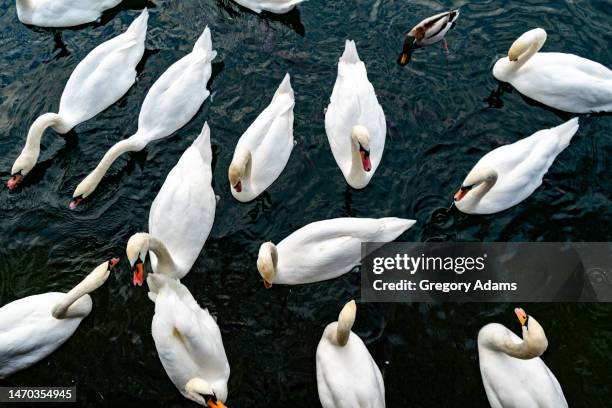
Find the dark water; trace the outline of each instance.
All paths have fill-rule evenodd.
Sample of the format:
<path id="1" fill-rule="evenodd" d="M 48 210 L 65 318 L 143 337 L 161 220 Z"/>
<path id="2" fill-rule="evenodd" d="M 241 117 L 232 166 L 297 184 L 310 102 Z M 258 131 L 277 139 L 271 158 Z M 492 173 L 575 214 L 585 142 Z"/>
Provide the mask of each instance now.
<path id="1" fill-rule="evenodd" d="M 231 367 L 229 407 L 318 407 L 314 353 L 322 331 L 349 297 L 359 297 L 359 274 L 307 286 L 264 289 L 255 267 L 258 246 L 265 240 L 277 241 L 310 221 L 343 216 L 418 218 L 418 224 L 400 238 L 404 240 L 550 241 L 609 241 L 612 216 L 611 117 L 582 117 L 580 132 L 560 156 L 535 194 L 518 207 L 493 216 L 467 216 L 447 211 L 454 191 L 474 163 L 485 152 L 567 119 L 524 100 L 516 91 L 489 98 L 498 86 L 489 69 L 522 31 L 539 26 L 549 31 L 545 50 L 572 52 L 612 66 L 611 2 L 605 1 L 452 2 L 391 0 L 309 1 L 287 16 L 257 15 L 223 0 L 156 1 L 150 17 L 146 57 L 140 67 L 138 83 L 119 102 L 63 138 L 48 130 L 39 164 L 18 192 L 0 191 L 0 305 L 34 293 L 69 289 L 104 258 L 122 254 L 129 235 L 147 227 L 148 209 L 168 172 L 208 119 L 212 132 L 215 192 L 221 197 L 211 235 L 198 262 L 184 281 L 199 302 L 217 315 Z M 479 372 L 475 338 L 480 327 L 495 320 L 519 331 L 511 305 L 360 305 L 354 330 L 364 339 L 385 376 L 388 407 L 487 407 Z M 67 344 L 41 363 L 10 378 L 0 385 L 77 385 L 79 406 L 109 406 L 120 401 L 143 407 L 192 407 L 173 387 L 159 364 L 150 331 L 153 309 L 144 289 L 134 289 L 125 258 L 105 286 L 94 294 L 94 310 Z M 132 0 L 105 14 L 101 22 L 73 29 L 49 30 L 20 25 L 12 0 L 4 0 L 0 6 L 0 177 L 5 181 L 33 120 L 42 112 L 57 111 L 63 86 L 75 65 L 96 45 L 123 31 L 146 2 Z M 213 94 L 192 122 L 174 135 L 116 163 L 94 197 L 76 213 L 67 209 L 74 188 L 113 143 L 135 132 L 139 107 L 152 82 L 174 61 L 186 54 L 205 25 L 211 26 L 217 57 L 210 87 Z M 385 157 L 371 184 L 362 192 L 348 188 L 332 157 L 324 131 L 324 114 L 335 79 L 337 63 L 346 38 L 354 39 L 387 117 L 388 130 Z M 561 383 L 571 407 L 610 407 L 612 335 L 610 305 L 553 305 L 524 305 L 544 326 L 551 345 L 543 357 Z M 255 202 L 240 205 L 230 194 L 225 176 L 237 139 L 265 106 L 287 70 L 296 93 L 295 136 L 298 143 L 281 178 Z M 407 69 L 395 65 L 403 32 L 425 17 L 460 5 L 462 13 L 455 30 L 448 34 L 450 55 L 438 45 L 418 51 Z"/>

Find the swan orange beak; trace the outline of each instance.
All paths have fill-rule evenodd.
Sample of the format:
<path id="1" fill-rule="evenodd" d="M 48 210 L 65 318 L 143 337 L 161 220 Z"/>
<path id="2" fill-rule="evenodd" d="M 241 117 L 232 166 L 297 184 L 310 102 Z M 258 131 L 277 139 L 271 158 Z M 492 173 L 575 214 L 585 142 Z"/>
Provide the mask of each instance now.
<path id="1" fill-rule="evenodd" d="M 213 401 L 212 399 L 209 399 L 207 402 L 209 408 L 228 408 L 219 400 Z"/>
<path id="2" fill-rule="evenodd" d="M 454 196 L 454 201 L 457 202 L 464 198 L 470 190 L 470 188 L 462 186 L 459 191 L 456 192 Z"/>
<path id="3" fill-rule="evenodd" d="M 362 149 L 361 148 L 360 153 L 362 164 L 364 171 L 368 172 L 371 171 L 371 163 L 368 151 Z"/>
<path id="4" fill-rule="evenodd" d="M 77 208 L 83 199 L 82 197 L 76 197 L 72 200 L 70 201 L 69 206 L 70 209 L 73 210 Z"/>
<path id="5" fill-rule="evenodd" d="M 20 184 L 23 179 L 23 177 L 21 174 L 17 173 L 17 174 L 11 176 L 11 177 L 7 182 L 7 186 L 9 190 L 14 190 Z"/>
<path id="6" fill-rule="evenodd" d="M 232 187 L 234 188 L 236 192 L 240 193 L 242 190 L 241 181 L 239 181 Z"/>
<path id="7" fill-rule="evenodd" d="M 119 263 L 120 259 L 118 258 L 112 258 L 109 262 L 109 270 L 111 270 Z"/>
<path id="8" fill-rule="evenodd" d="M 142 286 L 143 282 L 143 264 L 142 262 L 138 262 L 134 267 L 133 274 L 133 285 L 136 286 Z"/>
<path id="9" fill-rule="evenodd" d="M 518 319 L 522 326 L 523 326 L 526 324 L 527 320 L 527 315 L 525 311 L 521 308 L 515 308 L 515 313 Z"/>

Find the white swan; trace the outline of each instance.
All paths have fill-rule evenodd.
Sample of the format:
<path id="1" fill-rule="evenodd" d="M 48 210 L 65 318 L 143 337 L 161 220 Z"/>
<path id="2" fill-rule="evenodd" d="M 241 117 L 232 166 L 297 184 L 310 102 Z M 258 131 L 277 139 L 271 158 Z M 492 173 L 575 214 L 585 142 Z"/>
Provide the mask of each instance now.
<path id="1" fill-rule="evenodd" d="M 286 165 L 294 145 L 293 130 L 293 124 L 294 118 L 293 111 L 295 100 L 293 91 L 291 87 L 289 74 L 287 74 L 274 95 L 271 103 L 255 120 L 238 141 L 228 173 L 232 195 L 241 202 L 251 201 L 264 191 L 279 177 Z"/>
<path id="2" fill-rule="evenodd" d="M 379 104 L 373 87 L 368 79 L 365 65 L 359 58 L 356 47 L 355 42 L 347 40 L 344 52 L 338 63 L 338 75 L 325 116 L 325 128 L 333 155 L 347 182 L 352 187 L 358 189 L 364 188 L 369 182 L 376 170 L 381 160 L 384 148 L 386 135 L 386 124 L 384 112 Z"/>
<path id="3" fill-rule="evenodd" d="M 70 206 L 71 210 L 76 208 L 81 201 L 93 192 L 114 161 L 121 155 L 127 152 L 133 152 L 143 150 L 150 142 L 167 137 L 188 123 L 196 114 L 205 100 L 210 94 L 206 87 L 211 75 L 211 61 L 216 57 L 216 52 L 212 48 L 211 33 L 207 26 L 195 44 L 192 52 L 170 66 L 151 87 L 146 96 L 142 105 L 138 120 L 138 131 L 133 135 L 117 143 L 108 150 L 98 165 L 76 188 Z"/>
<path id="4" fill-rule="evenodd" d="M 33 365 L 53 352 L 72 336 L 83 319 L 88 316 L 92 308 L 92 300 L 88 294 L 101 286 L 107 279 L 112 268 L 120 261 L 115 258 L 98 266 L 76 286 L 67 293 L 53 292 L 30 296 L 14 301 L 0 308 L 0 375 L 0 379 Z"/>
<path id="5" fill-rule="evenodd" d="M 277 245 L 270 242 L 263 243 L 260 248 L 257 263 L 257 267 L 266 287 L 270 288 L 273 283 L 290 285 L 316 282 L 334 278 L 348 272 L 360 264 L 362 259 L 361 248 L 361 242 L 388 242 L 395 239 L 415 224 L 415 220 L 395 218 L 382 218 L 378 219 L 362 218 L 335 218 L 311 223 L 299 229 L 288 236 Z"/>
<path id="6" fill-rule="evenodd" d="M 493 74 L 496 79 L 509 83 L 521 93 L 532 99 L 556 109 L 574 113 L 607 112 L 612 111 L 612 71 L 599 63 L 575 55 L 563 53 L 539 53 L 547 38 L 545 30 L 538 28 L 529 31 L 520 36 L 509 49 L 508 56 L 497 61 L 493 69 Z"/>
<path id="7" fill-rule="evenodd" d="M 185 152 L 167 177 L 152 205 L 149 216 L 149 233 L 136 233 L 129 239 L 126 250 L 127 256 L 134 273 L 133 280 L 135 285 L 143 285 L 143 265 L 150 250 L 151 262 L 154 273 L 161 273 L 176 279 L 183 278 L 190 270 L 199 255 L 210 232 L 215 217 L 216 199 L 212 186 L 212 172 L 211 167 L 212 155 L 209 126 L 205 123 L 201 134 Z"/>
<path id="8" fill-rule="evenodd" d="M 542 179 L 556 158 L 568 145 L 579 127 L 578 118 L 574 118 L 554 128 L 541 130 L 512 144 L 501 146 L 488 153 L 480 159 L 466 177 L 460 189 L 454 196 L 454 204 L 462 212 L 472 214 L 491 214 L 505 210 L 519 203 L 531 195 L 542 183 Z"/>
<path id="9" fill-rule="evenodd" d="M 351 331 L 356 315 L 356 307 L 354 299 L 344 306 L 338 317 L 338 321 L 328 324 L 317 347 L 316 356 L 316 365 L 318 392 L 320 401 L 323 408 L 385 408 L 385 391 L 384 382 L 380 370 L 360 337 Z"/>
<path id="10" fill-rule="evenodd" d="M 259 14 L 263 11 L 267 11 L 271 13 L 282 14 L 286 13 L 290 11 L 305 0 L 233 0 L 238 4 L 255 12 Z"/>
<path id="11" fill-rule="evenodd" d="M 147 30 L 148 12 L 145 8 L 138 18 L 134 20 L 125 32 L 101 44 L 94 49 L 78 64 L 68 80 L 62 94 L 58 113 L 46 113 L 37 118 L 31 126 L 28 133 L 26 143 L 20 155 L 15 161 L 11 172 L 12 176 L 6 185 L 13 190 L 31 170 L 35 165 L 39 156 L 41 139 L 46 128 L 51 127 L 57 132 L 62 134 L 66 133 L 79 124 L 93 117 L 113 104 L 127 92 L 136 80 L 136 67 L 144 53 L 144 44 Z"/>
<path id="12" fill-rule="evenodd" d="M 459 10 L 455 9 L 446 12 L 440 13 L 425 19 L 412 28 L 404 37 L 403 49 L 397 62 L 404 67 L 410 60 L 412 53 L 415 49 L 434 44 L 442 40 L 445 48 L 448 52 L 448 47 L 446 41 L 445 36 L 448 31 L 454 27 L 459 16 Z"/>
<path id="13" fill-rule="evenodd" d="M 25 24 L 34 25 L 42 27 L 69 27 L 84 24 L 95 21 L 100 17 L 103 11 L 114 7 L 119 4 L 123 0 L 16 0 L 17 15 L 20 21 Z"/>
<path id="14" fill-rule="evenodd" d="M 168 376 L 183 396 L 201 405 L 213 408 L 223 408 L 228 392 L 227 382 L 231 371 L 225 352 L 219 328 L 215 320 L 207 310 L 200 307 L 187 288 L 178 281 L 163 274 L 156 273 L 147 276 L 147 284 L 155 291 L 148 294 L 155 303 L 155 312 L 152 323 L 152 332 L 159 358 Z"/>
<path id="15" fill-rule="evenodd" d="M 525 407 L 560 408 L 569 407 L 560 385 L 554 375 L 539 356 L 547 349 L 548 342 L 543 329 L 533 317 L 527 316 L 523 309 L 517 308 L 515 312 L 522 326 L 522 340 L 511 331 L 502 325 L 496 323 L 488 324 L 481 329 L 478 335 L 478 350 L 481 374 L 487 397 L 492 408 Z"/>

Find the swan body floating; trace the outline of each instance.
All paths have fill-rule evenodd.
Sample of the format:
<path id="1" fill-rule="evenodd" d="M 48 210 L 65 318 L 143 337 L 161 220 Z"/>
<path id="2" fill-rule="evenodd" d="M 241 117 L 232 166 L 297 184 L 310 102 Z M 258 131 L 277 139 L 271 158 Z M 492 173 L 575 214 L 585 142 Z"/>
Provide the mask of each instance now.
<path id="1" fill-rule="evenodd" d="M 356 305 L 354 300 L 345 305 L 340 314 L 337 322 L 329 323 L 325 329 L 316 351 L 316 365 L 318 392 L 322 408 L 375 407 L 385 408 L 385 388 L 381 372 L 362 340 L 351 329 L 354 323 L 356 315 Z"/>
<path id="2" fill-rule="evenodd" d="M 195 44 L 192 52 L 170 66 L 151 87 L 146 96 L 142 105 L 138 120 L 138 131 L 133 135 L 117 143 L 108 150 L 98 165 L 76 188 L 70 206 L 71 210 L 76 208 L 82 200 L 88 197 L 95 189 L 114 161 L 124 153 L 140 151 L 152 142 L 169 136 L 189 122 L 195 115 L 210 93 L 206 88 L 212 72 L 211 61 L 216 57 L 216 51 L 213 50 L 210 30 L 207 26 Z"/>
<path id="3" fill-rule="evenodd" d="M 233 0 L 238 4 L 255 12 L 259 14 L 263 11 L 266 11 L 277 14 L 283 14 L 288 12 L 295 8 L 299 4 L 306 0 Z"/>
<path id="4" fill-rule="evenodd" d="M 487 397 L 492 408 L 523 407 L 534 407 L 567 408 L 568 404 L 558 381 L 540 357 L 549 345 L 542 326 L 532 317 L 527 316 L 523 309 L 517 308 L 515 312 L 522 326 L 522 339 L 501 324 L 494 323 L 483 326 L 478 335 L 478 350 L 481 374 Z"/>
<path id="5" fill-rule="evenodd" d="M 212 153 L 210 139 L 210 129 L 205 122 L 202 132 L 189 148 L 185 151 L 178 162 L 168 175 L 152 205 L 149 216 L 149 233 L 137 233 L 128 240 L 126 252 L 134 273 L 133 284 L 141 286 L 143 282 L 143 267 L 148 253 L 150 252 L 152 268 L 155 273 L 162 273 L 174 279 L 181 279 L 188 273 L 198 257 L 211 230 L 215 218 L 216 199 L 212 186 Z"/>
<path id="6" fill-rule="evenodd" d="M 14 301 L 0 308 L 0 375 L 0 379 L 33 365 L 53 352 L 72 336 L 83 319 L 88 316 L 92 308 L 92 301 L 89 294 L 104 284 L 112 270 L 120 260 L 115 258 L 98 266 L 76 286 L 67 293 L 53 292 L 30 296 Z"/>
<path id="7" fill-rule="evenodd" d="M 546 31 L 540 28 L 536 28 L 523 34 L 512 44 L 507 56 L 497 61 L 493 69 L 493 76 L 500 81 L 509 83 L 522 94 L 538 102 L 558 110 L 575 113 L 606 112 L 612 112 L 612 71 L 601 64 L 575 55 L 563 53 L 544 53 L 538 52 L 545 43 L 547 36 Z"/>
<path id="8" fill-rule="evenodd" d="M 361 189 L 367 185 L 374 174 L 381 160 L 384 148 L 386 135 L 386 124 L 384 112 L 378 101 L 373 87 L 368 79 L 365 65 L 358 57 L 355 41 L 346 40 L 345 50 L 338 64 L 338 76 L 332 92 L 331 99 L 325 115 L 325 128 L 333 155 L 347 182 L 352 188 Z"/>
<path id="9" fill-rule="evenodd" d="M 448 49 L 445 38 L 448 31 L 454 27 L 459 16 L 459 10 L 457 9 L 437 14 L 422 21 L 405 34 L 403 48 L 397 63 L 403 66 L 410 61 L 412 53 L 415 49 L 434 44 L 440 41 L 444 41 L 445 48 Z"/>
<path id="10" fill-rule="evenodd" d="M 148 288 L 156 288 L 149 295 L 155 303 L 155 312 L 152 323 L 152 333 L 159 358 L 168 376 L 184 397 L 211 408 L 225 408 L 224 402 L 227 398 L 230 369 L 223 344 L 220 330 L 215 320 L 207 310 L 200 307 L 187 288 L 178 281 L 163 274 L 155 273 L 147 277 Z"/>
<path id="11" fill-rule="evenodd" d="M 295 100 L 293 91 L 291 87 L 289 74 L 287 74 L 275 94 L 270 104 L 257 118 L 238 141 L 228 174 L 232 195 L 241 202 L 247 202 L 253 200 L 270 186 L 282 172 L 288 161 L 292 150 L 294 146 L 293 127 L 294 116 L 293 111 Z"/>
<path id="12" fill-rule="evenodd" d="M 556 158 L 569 144 L 572 138 L 579 128 L 578 118 L 574 118 L 554 128 L 541 130 L 512 144 L 502 146 L 488 153 L 480 159 L 466 177 L 460 189 L 454 196 L 454 204 L 462 212 L 472 214 L 493 214 L 507 209 L 519 203 L 531 195 L 542 183 L 542 179 Z"/>
<path id="13" fill-rule="evenodd" d="M 293 285 L 323 281 L 337 277 L 348 272 L 360 264 L 362 259 L 361 248 L 361 242 L 391 242 L 415 224 L 415 220 L 396 218 L 391 217 L 378 219 L 362 218 L 339 218 L 313 222 L 297 230 L 276 245 L 270 242 L 263 243 L 260 248 L 257 263 L 257 267 L 266 287 L 270 288 L 273 283 Z"/>
<path id="14" fill-rule="evenodd" d="M 16 0 L 17 15 L 20 21 L 25 24 L 43 27 L 69 27 L 89 23 L 99 19 L 103 11 L 114 7 L 119 4 L 123 0 Z"/>
<path id="15" fill-rule="evenodd" d="M 144 53 L 144 44 L 147 30 L 148 12 L 145 8 L 139 17 L 134 20 L 125 32 L 99 45 L 86 56 L 76 67 L 67 82 L 61 97 L 58 113 L 46 113 L 37 118 L 31 126 L 28 133 L 26 143 L 21 153 L 14 163 L 11 172 L 11 177 L 7 184 L 9 189 L 14 189 L 33 168 L 39 158 L 41 139 L 46 128 L 51 127 L 60 134 L 65 134 L 79 124 L 93 117 L 115 103 L 129 90 L 136 80 L 136 67 Z"/>

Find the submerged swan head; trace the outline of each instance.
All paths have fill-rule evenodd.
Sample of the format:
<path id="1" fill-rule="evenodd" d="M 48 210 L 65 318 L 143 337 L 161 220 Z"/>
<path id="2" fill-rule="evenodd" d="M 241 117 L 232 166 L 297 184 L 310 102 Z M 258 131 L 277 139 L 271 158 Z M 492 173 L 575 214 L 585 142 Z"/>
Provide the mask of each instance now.
<path id="1" fill-rule="evenodd" d="M 245 148 L 241 148 L 237 150 L 229 167 L 228 174 L 230 185 L 236 192 L 241 192 L 243 187 L 243 182 L 248 176 L 251 159 L 251 154 L 249 150 Z"/>
<path id="2" fill-rule="evenodd" d="M 261 245 L 257 261 L 257 267 L 260 274 L 264 281 L 265 288 L 271 288 L 277 273 L 278 253 L 276 246 L 271 242 L 266 242 Z"/>
<path id="3" fill-rule="evenodd" d="M 12 167 L 11 173 L 11 177 L 7 183 L 7 187 L 11 190 L 15 189 L 19 185 L 23 179 L 32 169 L 35 165 L 38 159 L 38 152 L 30 150 L 24 149 L 17 159 L 15 161 Z"/>
<path id="4" fill-rule="evenodd" d="M 518 61 L 520 57 L 529 53 L 529 57 L 539 51 L 546 41 L 547 36 L 546 31 L 540 28 L 538 28 L 528 31 L 523 34 L 513 43 L 508 52 L 508 59 L 514 62 Z"/>
<path id="5" fill-rule="evenodd" d="M 69 205 L 70 209 L 73 210 L 78 207 L 82 200 L 86 198 L 93 193 L 100 182 L 104 174 L 100 174 L 94 171 L 79 183 L 73 194 L 73 198 Z"/>
<path id="6" fill-rule="evenodd" d="M 498 175 L 496 171 L 491 168 L 482 166 L 472 169 L 462 184 L 461 188 L 454 194 L 454 202 L 458 209 L 462 211 L 468 211 L 474 209 L 480 201 L 493 186 L 497 181 Z"/>
<path id="7" fill-rule="evenodd" d="M 185 392 L 190 399 L 201 405 L 211 408 L 226 408 L 226 406 L 218 399 L 214 389 L 206 380 L 199 378 L 191 378 L 185 386 Z M 224 395 L 228 394 L 225 390 Z"/>
<path id="8" fill-rule="evenodd" d="M 142 286 L 144 279 L 144 265 L 149 249 L 149 234 L 145 233 L 137 233 L 132 235 L 127 243 L 126 252 L 133 274 L 133 284 L 135 285 Z"/>
<path id="9" fill-rule="evenodd" d="M 541 356 L 544 353 L 548 346 L 548 341 L 541 325 L 532 317 L 526 314 L 526 312 L 521 308 L 516 308 L 515 313 L 522 326 L 522 332 L 524 352 L 523 358 L 533 358 Z"/>
<path id="10" fill-rule="evenodd" d="M 364 171 L 368 172 L 371 170 L 370 151 L 370 137 L 368 129 L 364 126 L 360 125 L 357 125 L 352 128 L 351 138 L 354 146 L 358 150 L 362 165 Z"/>

